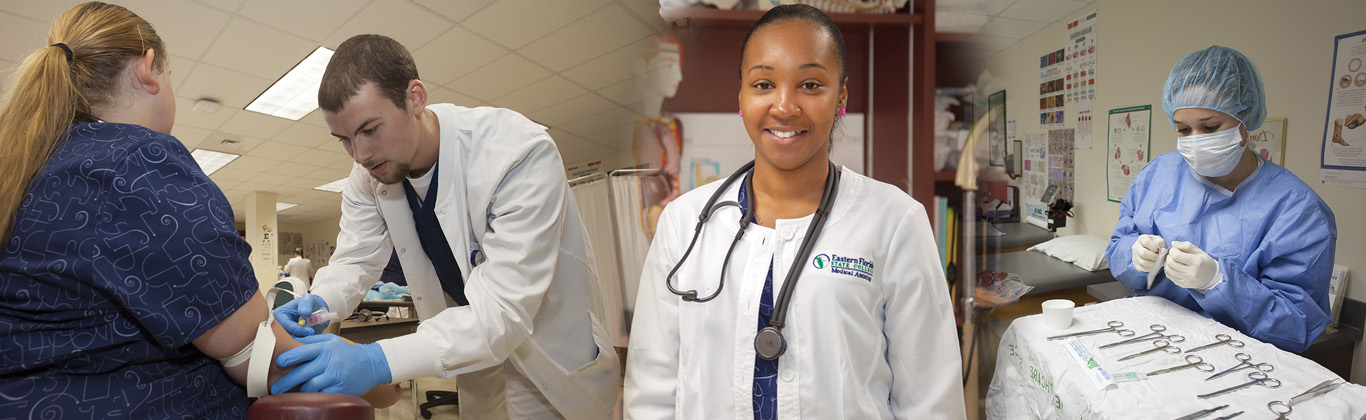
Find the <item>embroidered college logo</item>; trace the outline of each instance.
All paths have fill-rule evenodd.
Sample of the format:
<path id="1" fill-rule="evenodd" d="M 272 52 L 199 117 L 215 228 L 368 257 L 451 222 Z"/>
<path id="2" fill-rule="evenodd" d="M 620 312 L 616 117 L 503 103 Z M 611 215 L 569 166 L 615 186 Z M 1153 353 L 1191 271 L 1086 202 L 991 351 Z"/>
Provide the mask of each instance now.
<path id="1" fill-rule="evenodd" d="M 825 254 L 821 254 L 816 256 L 813 260 L 813 266 L 818 269 L 823 269 L 827 267 L 829 259 Z"/>
<path id="2" fill-rule="evenodd" d="M 813 267 L 823 271 L 828 269 L 831 273 L 844 275 L 858 278 L 867 281 L 871 281 L 874 271 L 874 263 L 867 259 L 859 257 L 847 257 L 836 254 L 819 254 L 813 258 L 812 263 Z"/>

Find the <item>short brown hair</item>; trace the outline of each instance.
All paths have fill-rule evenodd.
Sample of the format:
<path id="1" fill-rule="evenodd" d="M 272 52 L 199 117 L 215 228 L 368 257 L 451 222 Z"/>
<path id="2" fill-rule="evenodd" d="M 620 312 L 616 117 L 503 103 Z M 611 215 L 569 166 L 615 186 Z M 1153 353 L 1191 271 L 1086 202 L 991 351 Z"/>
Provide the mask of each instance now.
<path id="1" fill-rule="evenodd" d="M 395 40 L 382 35 L 364 34 L 354 36 L 343 42 L 334 53 L 321 80 L 318 96 L 319 107 L 325 111 L 336 112 L 342 109 L 346 100 L 354 96 L 363 85 L 373 81 L 381 94 L 390 99 L 399 109 L 406 109 L 406 92 L 409 82 L 419 78 L 415 62 L 406 48 Z"/>

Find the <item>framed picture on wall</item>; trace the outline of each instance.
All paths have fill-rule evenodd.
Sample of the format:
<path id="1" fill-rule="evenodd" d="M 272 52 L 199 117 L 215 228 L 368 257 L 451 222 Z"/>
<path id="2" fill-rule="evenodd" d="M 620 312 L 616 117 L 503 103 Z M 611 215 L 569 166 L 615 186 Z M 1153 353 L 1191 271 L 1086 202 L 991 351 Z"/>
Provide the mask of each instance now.
<path id="1" fill-rule="evenodd" d="M 1257 130 L 1249 132 L 1248 147 L 1268 161 L 1284 166 L 1285 142 L 1288 122 L 1286 118 L 1267 118 Z"/>
<path id="2" fill-rule="evenodd" d="M 1008 145 L 1006 143 L 1006 91 L 1004 90 L 991 94 L 988 98 L 988 129 L 990 149 L 989 165 L 994 166 L 1003 166 Z"/>

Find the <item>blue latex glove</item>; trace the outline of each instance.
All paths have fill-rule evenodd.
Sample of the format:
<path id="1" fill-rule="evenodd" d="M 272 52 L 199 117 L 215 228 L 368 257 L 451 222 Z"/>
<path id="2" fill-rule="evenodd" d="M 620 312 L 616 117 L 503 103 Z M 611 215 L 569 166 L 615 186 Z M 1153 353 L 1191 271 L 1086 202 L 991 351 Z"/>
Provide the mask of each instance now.
<path id="1" fill-rule="evenodd" d="M 391 371 L 381 347 L 377 344 L 351 344 L 332 334 L 320 334 L 298 338 L 305 345 L 283 353 L 276 360 L 277 366 L 286 367 L 306 362 L 285 375 L 271 386 L 271 394 L 281 394 L 301 384 L 301 392 L 319 392 L 342 393 L 360 396 L 377 386 L 391 382 Z"/>
<path id="2" fill-rule="evenodd" d="M 310 336 L 320 332 L 327 326 L 328 322 L 311 327 L 301 326 L 298 322 L 300 318 L 311 314 L 319 309 L 329 310 L 323 299 L 317 295 L 309 294 L 304 294 L 274 310 L 272 314 L 286 332 L 295 337 L 301 337 Z"/>

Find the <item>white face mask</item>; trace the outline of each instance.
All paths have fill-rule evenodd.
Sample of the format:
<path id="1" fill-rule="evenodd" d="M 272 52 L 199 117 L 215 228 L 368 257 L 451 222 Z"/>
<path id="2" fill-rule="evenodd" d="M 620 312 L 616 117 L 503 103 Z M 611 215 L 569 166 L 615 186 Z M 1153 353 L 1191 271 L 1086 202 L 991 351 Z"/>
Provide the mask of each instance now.
<path id="1" fill-rule="evenodd" d="M 1177 148 L 1188 163 L 1197 174 L 1207 177 L 1219 177 L 1229 174 L 1239 163 L 1244 149 L 1241 145 L 1242 139 L 1238 126 L 1228 129 L 1212 133 L 1182 137 L 1178 137 Z"/>

